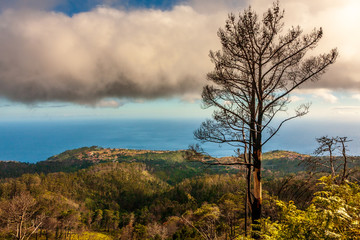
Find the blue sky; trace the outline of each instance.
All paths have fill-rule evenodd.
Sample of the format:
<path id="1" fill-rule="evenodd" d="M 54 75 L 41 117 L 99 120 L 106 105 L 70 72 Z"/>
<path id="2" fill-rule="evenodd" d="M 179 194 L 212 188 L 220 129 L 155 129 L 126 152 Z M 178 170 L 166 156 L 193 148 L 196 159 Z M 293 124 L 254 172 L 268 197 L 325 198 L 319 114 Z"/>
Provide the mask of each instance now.
<path id="1" fill-rule="evenodd" d="M 218 28 L 223 26 L 228 12 L 238 12 L 250 4 L 260 13 L 269 6 L 270 1 L 262 0 L 237 1 L 233 0 L 154 0 L 150 1 L 140 0 L 87 0 L 83 1 L 67 0 L 16 0 L 0 2 L 0 108 L 0 120 L 76 119 L 109 118 L 203 118 L 211 116 L 211 110 L 203 110 L 200 106 L 200 95 L 202 86 L 206 83 L 205 76 L 213 68 L 208 56 L 209 49 L 215 50 L 220 48 L 216 32 Z M 306 102 L 312 102 L 310 113 L 306 118 L 342 121 L 360 121 L 360 93 L 359 44 L 360 4 L 357 0 L 313 1 L 286 0 L 281 3 L 286 12 L 285 19 L 286 27 L 299 24 L 307 33 L 315 27 L 323 27 L 325 35 L 314 54 L 325 52 L 336 46 L 339 50 L 340 57 L 335 65 L 319 81 L 294 92 L 289 112 L 291 115 L 291 107 Z"/>
<path id="2" fill-rule="evenodd" d="M 62 1 L 54 4 L 53 10 L 62 12 L 70 16 L 74 14 L 83 12 L 90 11 L 94 8 L 100 5 L 106 5 L 111 7 L 120 8 L 124 8 L 128 10 L 135 9 L 143 8 L 147 9 L 152 8 L 167 10 L 171 9 L 174 5 L 180 2 L 180 0 L 133 0 L 113 1 L 91 0 L 69 0 L 65 1 Z"/>

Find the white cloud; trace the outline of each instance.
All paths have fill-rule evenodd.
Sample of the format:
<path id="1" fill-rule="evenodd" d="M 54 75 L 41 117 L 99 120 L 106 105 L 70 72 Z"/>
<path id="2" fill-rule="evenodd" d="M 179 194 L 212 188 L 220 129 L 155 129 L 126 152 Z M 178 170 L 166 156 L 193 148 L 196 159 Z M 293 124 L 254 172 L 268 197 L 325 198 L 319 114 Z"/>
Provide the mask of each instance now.
<path id="1" fill-rule="evenodd" d="M 198 13 L 188 6 L 177 6 L 172 11 L 148 10 L 139 10 L 127 12 L 110 8 L 101 7 L 89 12 L 77 14 L 72 17 L 57 13 L 26 11 L 7 11 L 0 15 L 0 81 L 1 87 L 0 94 L 13 100 L 25 102 L 57 100 L 85 103 L 106 97 L 133 98 L 151 98 L 179 96 L 186 94 L 200 94 L 207 72 L 213 67 L 208 57 L 208 50 L 213 49 L 218 49 L 219 45 L 216 33 L 219 19 L 222 23 L 225 16 L 214 14 L 210 16 Z"/>
<path id="2" fill-rule="evenodd" d="M 247 7 L 249 1 L 245 0 L 189 0 L 184 2 L 190 6 L 196 11 L 202 13 L 214 13 L 223 11 L 228 12 L 233 11 L 237 11 L 241 8 Z"/>
<path id="3" fill-rule="evenodd" d="M 360 94 L 353 94 L 351 97 L 352 99 L 359 100 L 360 102 Z"/>
<path id="4" fill-rule="evenodd" d="M 186 99 L 197 99 L 205 82 L 205 75 L 214 67 L 207 56 L 210 49 L 216 50 L 220 48 L 216 33 L 218 28 L 224 26 L 228 11 L 237 12 L 249 1 L 226 0 L 222 1 L 211 0 L 190 0 L 168 11 L 146 9 L 127 11 L 106 7 L 102 7 L 70 17 L 59 13 L 31 10 L 20 7 L 0 13 L 0 95 L 9 99 L 23 102 L 52 101 L 68 101 L 93 105 L 104 98 L 122 98 L 143 99 L 164 98 L 176 96 Z M 316 1 L 287 0 L 280 3 L 286 11 L 285 22 L 287 26 L 300 24 L 308 33 L 313 27 L 324 27 L 324 38 L 320 43 L 317 52 L 326 52 L 337 46 L 340 52 L 340 59 L 319 82 L 310 84 L 308 88 L 319 88 L 315 95 L 333 104 L 337 99 L 329 89 L 346 89 L 359 88 L 360 70 L 359 46 L 360 30 L 357 25 L 360 21 L 360 2 L 354 0 Z M 272 1 L 258 0 L 251 0 L 250 3 L 260 16 Z M 45 0 L 33 0 L 29 3 L 40 4 Z M 19 0 L 13 6 L 21 6 L 24 1 Z M 54 0 L 50 5 L 58 1 Z"/>
<path id="5" fill-rule="evenodd" d="M 358 106 L 340 106 L 332 109 L 337 113 L 337 114 L 349 116 L 356 116 L 358 117 L 360 113 L 360 107 Z"/>
<path id="6" fill-rule="evenodd" d="M 289 100 L 292 102 L 297 102 L 305 100 L 304 98 L 299 96 L 293 95 L 291 95 Z"/>
<path id="7" fill-rule="evenodd" d="M 321 99 L 326 102 L 329 103 L 336 103 L 338 102 L 338 98 L 334 95 L 333 91 L 329 89 L 325 89 L 321 88 L 322 89 L 298 89 L 293 92 L 297 94 L 298 95 L 309 95 L 312 97 Z"/>
<path id="8" fill-rule="evenodd" d="M 313 94 L 318 97 L 322 98 L 325 101 L 331 103 L 336 103 L 338 100 L 338 98 L 332 94 L 332 91 L 327 89 L 316 89 Z"/>
<path id="9" fill-rule="evenodd" d="M 323 28 L 324 35 L 318 46 L 311 54 L 316 54 L 329 52 L 333 48 L 337 47 L 340 55 L 335 64 L 330 67 L 327 73 L 323 76 L 321 80 L 315 83 L 309 83 L 305 87 L 312 88 L 347 89 L 345 90 L 360 89 L 360 57 L 360 45 L 358 44 L 360 37 L 360 29 L 358 26 L 360 22 L 360 1 L 356 0 L 334 0 L 330 1 L 326 0 L 287 0 L 285 1 L 280 1 L 280 5 L 285 11 L 285 16 L 284 20 L 285 24 L 284 31 L 290 27 L 298 25 L 304 29 L 304 33 L 308 33 L 315 28 Z M 263 11 L 271 6 L 272 1 L 264 0 L 251 0 L 250 3 L 258 13 L 260 8 Z"/>
<path id="10" fill-rule="evenodd" d="M 191 103 L 195 103 L 197 101 L 201 100 L 201 95 L 199 94 L 184 94 L 181 98 L 182 101 Z"/>
<path id="11" fill-rule="evenodd" d="M 124 104 L 125 103 L 121 103 L 115 100 L 108 100 L 104 99 L 102 100 L 101 100 L 95 104 L 96 107 L 105 108 L 118 108 Z"/>

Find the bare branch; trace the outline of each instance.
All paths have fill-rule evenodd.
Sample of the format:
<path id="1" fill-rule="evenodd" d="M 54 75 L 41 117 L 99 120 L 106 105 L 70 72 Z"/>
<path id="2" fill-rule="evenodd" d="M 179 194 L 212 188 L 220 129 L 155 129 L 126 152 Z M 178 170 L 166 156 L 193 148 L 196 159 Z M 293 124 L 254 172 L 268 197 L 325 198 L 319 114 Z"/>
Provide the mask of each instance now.
<path id="1" fill-rule="evenodd" d="M 207 75 L 207 80 L 213 83 L 204 87 L 202 95 L 204 107 L 214 107 L 215 109 L 212 120 L 206 120 L 194 134 L 197 139 L 203 142 L 225 143 L 237 147 L 243 147 L 250 157 L 226 162 L 208 156 L 193 154 L 198 161 L 205 162 L 209 165 L 243 165 L 249 168 L 248 176 L 253 170 L 253 194 L 248 193 L 248 196 L 253 196 L 252 207 L 253 224 L 261 217 L 261 175 L 262 147 L 280 130 L 284 123 L 295 118 L 301 117 L 308 113 L 310 104 L 304 104 L 295 109 L 295 114 L 281 121 L 275 128 L 271 126 L 276 115 L 282 111 L 287 111 L 290 93 L 306 82 L 318 80 L 330 65 L 334 63 L 338 55 L 337 49 L 333 49 L 329 53 L 304 59 L 308 52 L 316 47 L 323 35 L 322 28 L 305 35 L 300 27 L 293 27 L 282 36 L 284 10 L 280 10 L 279 3 L 275 2 L 271 8 L 263 14 L 262 19 L 249 7 L 237 17 L 230 13 L 224 27 L 219 29 L 218 34 L 222 47 L 221 51 L 210 51 L 209 57 L 214 64 L 214 70 Z M 270 136 L 264 140 L 263 129 L 271 129 Z M 333 164 L 332 169 L 338 167 Z"/>
<path id="2" fill-rule="evenodd" d="M 291 120 L 296 118 L 301 117 L 307 114 L 310 107 L 310 104 L 303 104 L 302 106 L 301 104 L 295 112 L 297 113 L 295 115 L 284 120 L 279 124 L 276 130 L 271 133 L 270 137 L 267 138 L 262 144 L 262 146 L 266 144 L 280 129 L 284 123 Z"/>

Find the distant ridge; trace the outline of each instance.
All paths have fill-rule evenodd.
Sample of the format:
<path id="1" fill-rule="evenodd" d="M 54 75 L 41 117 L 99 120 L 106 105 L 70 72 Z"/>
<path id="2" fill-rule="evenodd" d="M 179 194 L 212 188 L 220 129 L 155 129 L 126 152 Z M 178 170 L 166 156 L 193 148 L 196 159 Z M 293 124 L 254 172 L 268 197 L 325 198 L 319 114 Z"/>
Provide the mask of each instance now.
<path id="1" fill-rule="evenodd" d="M 310 157 L 310 155 L 303 154 L 291 151 L 281 150 L 273 150 L 275 151 L 270 151 L 263 154 L 263 160 L 278 159 L 298 160 L 303 160 L 306 158 Z"/>
<path id="2" fill-rule="evenodd" d="M 9 171 L 0 171 L 0 178 L 18 177 L 25 173 L 34 173 L 43 174 L 58 172 L 73 172 L 99 164 L 112 162 L 127 163 L 138 163 L 145 164 L 147 169 L 165 182 L 172 184 L 182 181 L 185 178 L 189 178 L 206 174 L 225 173 L 234 172 L 234 169 L 228 167 L 220 166 L 214 168 L 208 169 L 202 164 L 198 162 L 193 162 L 187 161 L 184 157 L 185 150 L 171 151 L 136 150 L 128 149 L 104 148 L 94 146 L 90 147 L 84 147 L 66 151 L 48 158 L 47 160 L 38 162 L 36 164 L 24 163 L 14 163 L 0 162 L 0 169 L 6 169 Z"/>
<path id="3" fill-rule="evenodd" d="M 29 173 L 47 174 L 57 172 L 74 172 L 79 170 L 88 168 L 94 165 L 111 162 L 128 163 L 138 163 L 145 164 L 148 170 L 164 181 L 171 184 L 179 182 L 185 178 L 200 176 L 205 174 L 228 173 L 238 173 L 239 169 L 232 166 L 212 166 L 210 167 L 199 162 L 192 162 L 185 159 L 185 150 L 170 151 L 166 150 L 141 150 L 114 148 L 104 148 L 96 146 L 91 146 L 68 150 L 48 158 L 47 160 L 38 162 L 34 164 L 14 161 L 0 161 L 0 178 L 5 178 L 18 177 L 24 174 Z M 306 165 L 300 163 L 305 159 L 312 156 L 291 151 L 275 150 L 263 154 L 262 168 L 264 171 L 264 177 L 269 176 L 275 173 L 281 176 L 291 173 L 295 173 L 307 170 Z M 233 157 L 223 157 L 222 160 L 227 161 L 233 161 Z M 357 160 L 358 157 L 351 157 Z M 353 162 L 349 165 L 354 166 Z"/>

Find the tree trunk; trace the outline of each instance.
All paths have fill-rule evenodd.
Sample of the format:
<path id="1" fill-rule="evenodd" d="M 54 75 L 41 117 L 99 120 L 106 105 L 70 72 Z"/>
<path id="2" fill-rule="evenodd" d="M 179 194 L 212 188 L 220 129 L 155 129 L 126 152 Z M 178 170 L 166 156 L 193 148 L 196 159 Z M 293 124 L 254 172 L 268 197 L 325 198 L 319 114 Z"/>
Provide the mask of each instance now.
<path id="1" fill-rule="evenodd" d="M 334 164 L 334 159 L 332 155 L 332 151 L 330 146 L 329 150 L 330 158 L 331 173 L 331 174 L 333 178 L 334 178 L 336 174 Z"/>
<path id="2" fill-rule="evenodd" d="M 244 208 L 245 212 L 244 231 L 245 236 L 249 235 L 248 234 L 248 223 L 249 211 L 249 207 L 251 192 L 251 165 L 247 165 L 246 168 L 245 172 L 246 176 L 246 188 L 245 197 Z M 245 162 L 249 164 L 251 163 L 251 146 L 249 143 L 249 150 L 247 147 L 248 145 L 246 144 L 245 143 L 244 158 Z M 241 133 L 243 134 L 243 138 L 244 140 L 246 139 L 244 131 Z"/>
<path id="3" fill-rule="evenodd" d="M 254 156 L 253 154 L 254 160 L 253 178 L 254 180 L 254 189 L 253 193 L 254 195 L 254 199 L 251 205 L 252 223 L 253 236 L 252 237 L 256 239 L 259 239 L 260 237 L 258 233 L 261 229 L 259 224 L 260 224 L 261 215 L 262 203 L 262 193 L 261 172 L 261 165 L 262 155 L 261 146 L 256 149 L 254 149 Z"/>
<path id="4" fill-rule="evenodd" d="M 347 177 L 347 163 L 346 148 L 345 146 L 346 138 L 344 139 L 340 138 L 340 141 L 342 145 L 342 152 L 344 164 L 343 165 L 343 173 L 341 179 L 341 183 L 343 183 Z"/>
<path id="5" fill-rule="evenodd" d="M 246 184 L 247 184 L 246 188 L 245 209 L 245 229 L 245 236 L 249 235 L 248 234 L 248 217 L 250 216 L 249 211 L 251 199 L 250 197 L 251 195 L 251 166 L 247 166 L 246 175 Z"/>

